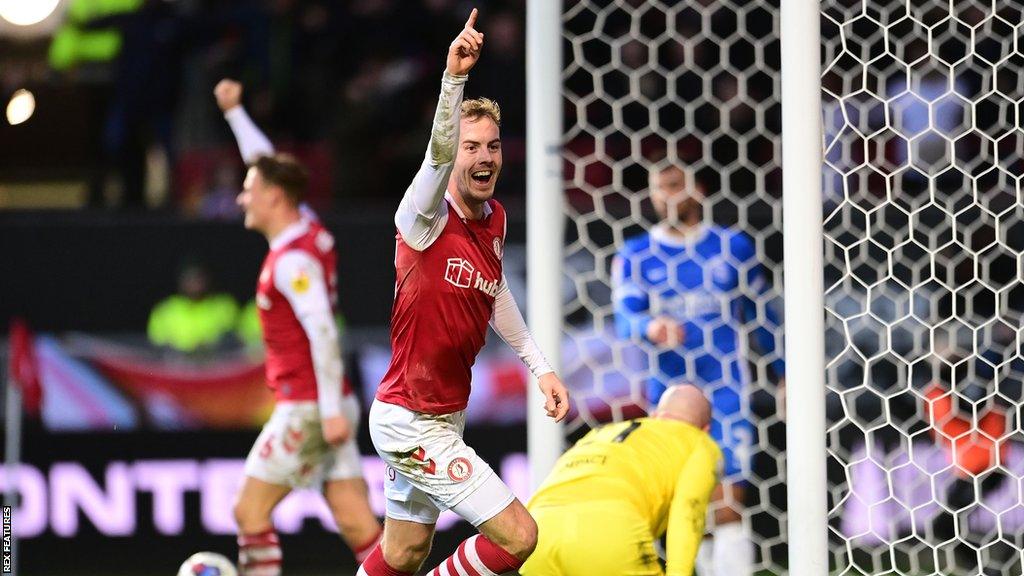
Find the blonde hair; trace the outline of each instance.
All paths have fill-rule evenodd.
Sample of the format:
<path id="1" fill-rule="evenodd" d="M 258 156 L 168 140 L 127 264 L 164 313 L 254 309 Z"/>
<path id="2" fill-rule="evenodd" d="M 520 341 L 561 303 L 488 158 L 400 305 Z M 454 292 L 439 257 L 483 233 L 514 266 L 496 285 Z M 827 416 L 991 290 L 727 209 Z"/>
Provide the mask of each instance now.
<path id="1" fill-rule="evenodd" d="M 481 98 L 464 100 L 461 105 L 461 117 L 470 121 L 474 121 L 486 116 L 490 118 L 499 128 L 501 124 L 501 111 L 499 105 L 494 101 L 489 98 Z"/>

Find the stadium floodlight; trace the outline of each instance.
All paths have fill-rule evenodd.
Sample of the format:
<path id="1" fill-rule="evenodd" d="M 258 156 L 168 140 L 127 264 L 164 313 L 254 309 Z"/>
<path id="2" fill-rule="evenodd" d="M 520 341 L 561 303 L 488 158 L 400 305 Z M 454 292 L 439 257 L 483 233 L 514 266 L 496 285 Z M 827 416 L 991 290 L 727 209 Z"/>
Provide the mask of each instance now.
<path id="1" fill-rule="evenodd" d="M 60 0 L 34 0 L 30 1 L 20 0 L 0 0 L 0 17 L 12 24 L 19 26 L 32 26 L 43 21 L 55 11 L 60 3 Z"/>
<path id="2" fill-rule="evenodd" d="M 26 89 L 18 89 L 12 96 L 6 108 L 6 117 L 9 124 L 13 126 L 24 123 L 31 118 L 34 113 L 36 106 L 35 98 L 32 92 Z"/>

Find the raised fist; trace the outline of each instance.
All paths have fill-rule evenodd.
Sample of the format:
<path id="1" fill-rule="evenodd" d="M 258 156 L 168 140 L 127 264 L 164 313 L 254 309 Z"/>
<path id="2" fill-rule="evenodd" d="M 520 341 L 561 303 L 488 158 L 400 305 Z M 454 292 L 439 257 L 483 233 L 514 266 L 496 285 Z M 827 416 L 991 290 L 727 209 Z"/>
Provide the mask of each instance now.
<path id="1" fill-rule="evenodd" d="M 228 79 L 223 79 L 215 86 L 214 93 L 218 105 L 222 112 L 226 112 L 235 107 L 240 105 L 243 89 L 242 84 L 236 81 Z"/>

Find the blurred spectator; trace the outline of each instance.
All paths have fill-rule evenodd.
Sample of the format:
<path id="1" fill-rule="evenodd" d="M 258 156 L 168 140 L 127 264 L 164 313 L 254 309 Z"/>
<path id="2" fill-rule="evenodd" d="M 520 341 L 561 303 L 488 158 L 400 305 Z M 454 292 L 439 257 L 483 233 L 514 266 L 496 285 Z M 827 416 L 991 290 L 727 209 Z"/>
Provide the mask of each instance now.
<path id="1" fill-rule="evenodd" d="M 663 163 L 650 168 L 650 197 L 661 221 L 649 231 L 631 237 L 620 247 L 613 263 L 613 297 L 617 335 L 648 350 L 652 367 L 647 388 L 648 401 L 655 406 L 667 388 L 676 383 L 695 383 L 710 397 L 714 413 L 710 433 L 722 449 L 724 460 L 720 490 L 713 496 L 711 536 L 704 545 L 709 551 L 698 563 L 701 574 L 752 574 L 755 547 L 741 521 L 750 471 L 750 447 L 757 435 L 757 425 L 746 412 L 746 399 L 753 382 L 745 366 L 756 359 L 746 356 L 744 340 L 755 340 L 779 380 L 781 402 L 784 366 L 781 354 L 781 325 L 779 316 L 767 305 L 761 318 L 756 312 L 759 300 L 763 302 L 770 290 L 769 279 L 759 260 L 754 241 L 742 231 L 704 222 L 705 191 L 690 171 L 677 164 Z"/>
<path id="2" fill-rule="evenodd" d="M 198 213 L 201 218 L 209 220 L 220 220 L 224 221 L 239 220 L 241 212 L 236 202 L 236 198 L 240 190 L 239 184 L 239 177 L 233 164 L 222 162 L 215 169 L 211 188 L 205 192 L 200 201 Z"/>
<path id="3" fill-rule="evenodd" d="M 148 338 L 154 345 L 167 347 L 183 353 L 192 353 L 205 348 L 216 347 L 234 332 L 238 316 L 238 305 L 229 294 L 211 294 L 209 273 L 202 264 L 191 262 L 184 265 L 178 280 L 179 293 L 171 296 L 156 305 L 150 315 L 148 326 Z"/>
<path id="4" fill-rule="evenodd" d="M 82 62 L 108 62 L 116 58 L 121 49 L 122 39 L 120 32 L 114 28 L 99 27 L 92 25 L 93 21 L 136 11 L 142 6 L 142 0 L 72 0 L 68 5 L 66 20 L 55 33 L 51 42 L 48 55 L 51 68 L 62 72 Z"/>
<path id="5" fill-rule="evenodd" d="M 461 23 L 463 0 L 354 0 L 345 3 L 326 0 L 194 0 L 183 2 L 160 0 L 74 0 L 69 2 L 68 20 L 55 36 L 48 56 L 52 69 L 65 73 L 54 77 L 74 91 L 94 94 L 104 120 L 102 126 L 75 124 L 68 108 L 68 130 L 86 133 L 95 153 L 81 160 L 82 179 L 90 182 L 88 202 L 97 207 L 120 192 L 121 206 L 138 207 L 155 203 L 156 192 L 166 190 L 184 212 L 217 219 L 231 217 L 217 163 L 196 163 L 193 158 L 219 151 L 213 146 L 228 135 L 212 121 L 214 110 L 208 101 L 208 86 L 221 77 L 237 78 L 251 86 L 250 112 L 275 144 L 301 156 L 319 156 L 332 170 L 318 169 L 323 178 L 318 194 L 398 199 L 421 159 L 421 137 L 430 129 L 438 70 L 430 55 L 444 49 L 450 39 L 439 33 Z M 525 118 L 524 0 L 495 0 L 482 7 L 481 25 L 495 49 L 487 57 L 495 62 L 474 81 L 476 94 L 496 98 L 509 113 L 509 123 L 503 129 L 508 167 L 507 193 L 522 194 Z M 202 179 L 216 183 L 208 198 L 199 200 L 189 189 Z M 151 169 L 146 160 L 164 162 L 173 169 L 170 179 Z M 387 30 L 387 42 L 380 43 L 380 30 Z"/>
<path id="6" fill-rule="evenodd" d="M 145 204 L 147 165 L 146 157 L 152 144 L 165 155 L 169 162 L 173 162 L 173 128 L 178 92 L 178 83 L 183 52 L 183 30 L 174 5 L 163 0 L 145 0 L 139 9 L 92 20 L 89 27 L 118 29 L 122 40 L 117 62 L 111 102 L 104 130 L 103 141 L 107 167 L 115 169 L 120 178 L 123 207 L 140 208 Z M 101 178 L 90 191 L 90 204 L 102 205 L 106 182 Z"/>

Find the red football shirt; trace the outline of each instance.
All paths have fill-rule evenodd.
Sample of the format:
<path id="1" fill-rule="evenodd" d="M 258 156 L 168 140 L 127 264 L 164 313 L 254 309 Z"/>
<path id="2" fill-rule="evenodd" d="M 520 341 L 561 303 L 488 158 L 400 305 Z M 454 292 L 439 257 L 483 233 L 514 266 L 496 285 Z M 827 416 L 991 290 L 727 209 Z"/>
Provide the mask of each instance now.
<path id="1" fill-rule="evenodd" d="M 499 202 L 489 200 L 490 213 L 479 220 L 463 219 L 449 202 L 447 222 L 437 239 L 423 251 L 416 251 L 404 242 L 400 233 L 396 235 L 396 290 L 391 321 L 392 360 L 376 395 L 378 400 L 419 412 L 445 414 L 462 410 L 467 406 L 470 390 L 471 368 L 484 343 L 497 292 L 502 280 L 502 254 L 507 216 Z"/>
<path id="2" fill-rule="evenodd" d="M 332 309 L 336 310 L 337 296 L 336 252 L 332 235 L 318 223 L 307 220 L 283 233 L 290 236 L 269 251 L 263 263 L 257 286 L 256 298 L 266 351 L 266 380 L 278 400 L 317 400 L 318 392 L 316 376 L 309 339 L 289 301 L 278 287 L 283 280 L 294 291 L 300 293 L 310 288 L 302 282 L 318 281 L 325 282 Z M 300 274 L 292 278 L 276 279 L 278 260 L 292 251 L 298 251 L 314 259 L 321 267 L 322 277 L 308 277 Z M 350 387 L 346 379 L 342 381 L 343 394 L 350 394 Z"/>

